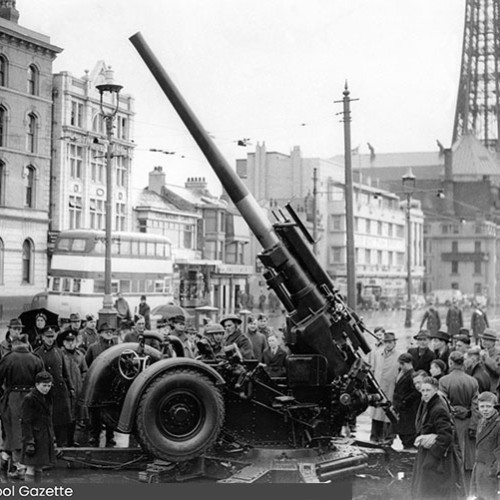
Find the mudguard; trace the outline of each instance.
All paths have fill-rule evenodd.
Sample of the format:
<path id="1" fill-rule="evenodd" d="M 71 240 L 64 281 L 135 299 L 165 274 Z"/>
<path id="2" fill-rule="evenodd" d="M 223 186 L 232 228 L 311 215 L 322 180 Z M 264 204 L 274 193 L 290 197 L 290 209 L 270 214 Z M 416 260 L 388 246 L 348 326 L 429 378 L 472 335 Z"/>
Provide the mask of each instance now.
<path id="1" fill-rule="evenodd" d="M 128 342 L 115 345 L 109 348 L 99 355 L 92 363 L 87 373 L 84 381 L 82 393 L 79 400 L 82 405 L 89 407 L 100 405 L 109 398 L 109 393 L 112 380 L 119 375 L 117 368 L 119 358 L 122 352 L 128 349 L 138 351 L 140 345 L 136 342 Z M 154 363 L 162 359 L 162 354 L 156 349 L 150 346 L 144 345 L 145 353 L 151 357 L 151 361 Z"/>
<path id="2" fill-rule="evenodd" d="M 117 427 L 118 431 L 124 433 L 131 433 L 133 429 L 135 416 L 140 399 L 145 390 L 150 382 L 158 376 L 172 369 L 181 367 L 184 368 L 191 368 L 209 377 L 217 385 L 222 385 L 226 383 L 223 378 L 215 369 L 200 361 L 188 358 L 167 358 L 153 364 L 138 375 L 132 383 L 127 393 L 122 409 Z"/>

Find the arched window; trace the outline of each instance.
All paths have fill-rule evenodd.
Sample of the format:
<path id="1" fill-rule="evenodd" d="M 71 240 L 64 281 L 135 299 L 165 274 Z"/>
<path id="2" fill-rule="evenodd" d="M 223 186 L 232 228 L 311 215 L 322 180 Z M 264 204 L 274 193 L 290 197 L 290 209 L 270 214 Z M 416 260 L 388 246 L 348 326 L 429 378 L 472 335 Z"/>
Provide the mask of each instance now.
<path id="1" fill-rule="evenodd" d="M 26 239 L 23 243 L 22 254 L 22 284 L 28 284 L 32 283 L 33 279 L 33 268 L 34 262 L 33 253 L 34 247 L 33 243 L 30 239 Z"/>
<path id="2" fill-rule="evenodd" d="M 4 285 L 4 243 L 2 239 L 0 237 L 0 285 Z"/>
<path id="3" fill-rule="evenodd" d="M 35 169 L 32 165 L 28 165 L 25 169 L 24 173 L 25 187 L 25 207 L 34 207 L 35 191 Z"/>
<path id="4" fill-rule="evenodd" d="M 8 82 L 8 62 L 5 56 L 1 55 L 0 56 L 0 86 L 7 86 Z"/>
<path id="5" fill-rule="evenodd" d="M 5 185 L 5 173 L 6 169 L 5 165 L 6 164 L 1 161 L 0 162 L 0 206 L 4 205 Z"/>
<path id="6" fill-rule="evenodd" d="M 6 147 L 7 127 L 7 111 L 5 107 L 1 106 L 0 107 L 0 147 Z"/>
<path id="7" fill-rule="evenodd" d="M 104 121 L 100 112 L 97 112 L 94 116 L 92 122 L 92 131 L 95 132 L 102 134 L 103 133 L 105 128 L 104 125 Z"/>
<path id="8" fill-rule="evenodd" d="M 27 151 L 31 153 L 35 153 L 36 151 L 37 122 L 37 118 L 35 114 L 31 113 L 28 115 L 27 132 Z"/>
<path id="9" fill-rule="evenodd" d="M 32 95 L 38 95 L 39 79 L 39 72 L 35 65 L 30 65 L 28 69 L 28 93 Z"/>

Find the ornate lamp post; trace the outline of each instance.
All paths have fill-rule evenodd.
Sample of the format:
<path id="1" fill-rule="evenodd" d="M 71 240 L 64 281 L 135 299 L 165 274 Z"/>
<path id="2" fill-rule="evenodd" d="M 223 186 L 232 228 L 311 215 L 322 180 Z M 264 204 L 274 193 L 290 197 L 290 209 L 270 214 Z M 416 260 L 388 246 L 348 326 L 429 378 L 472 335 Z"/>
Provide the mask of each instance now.
<path id="1" fill-rule="evenodd" d="M 113 186 L 113 172 L 112 168 L 113 148 L 112 143 L 113 127 L 113 123 L 119 107 L 119 93 L 123 87 L 113 83 L 113 73 L 110 67 L 106 70 L 106 83 L 95 86 L 100 94 L 100 110 L 106 126 L 107 145 L 106 162 L 106 194 L 105 243 L 105 289 L 103 303 L 103 307 L 99 312 L 99 324 L 106 323 L 110 324 L 113 328 L 117 328 L 117 312 L 113 306 L 111 286 L 111 278 L 112 218 Z M 111 100 L 111 108 L 106 108 L 103 101 L 105 93 L 109 93 Z"/>
<path id="2" fill-rule="evenodd" d="M 415 190 L 416 178 L 410 168 L 406 174 L 402 178 L 403 190 L 406 195 L 406 212 L 407 234 L 407 297 L 405 321 L 404 327 L 411 327 L 412 323 L 412 299 L 411 295 L 412 291 L 411 265 L 412 257 L 412 242 L 411 219 L 411 202 L 412 196 Z"/>

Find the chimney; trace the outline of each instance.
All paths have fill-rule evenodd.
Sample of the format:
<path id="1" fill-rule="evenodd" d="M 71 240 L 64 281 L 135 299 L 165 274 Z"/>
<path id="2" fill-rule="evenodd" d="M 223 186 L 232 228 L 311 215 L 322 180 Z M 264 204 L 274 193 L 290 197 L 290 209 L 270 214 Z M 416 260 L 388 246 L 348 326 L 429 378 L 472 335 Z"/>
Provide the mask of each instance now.
<path id="1" fill-rule="evenodd" d="M 444 151 L 444 184 L 443 182 L 445 201 L 445 213 L 448 215 L 454 215 L 454 193 L 453 186 L 452 149 L 450 148 L 445 148 Z"/>
<path id="2" fill-rule="evenodd" d="M 155 166 L 153 171 L 149 172 L 149 182 L 148 189 L 157 193 L 161 195 L 162 193 L 162 189 L 165 185 L 165 179 L 166 177 L 164 172 L 162 166 Z"/>
<path id="3" fill-rule="evenodd" d="M 16 8 L 16 0 L 0 0 L 0 17 L 7 20 L 17 24 L 19 17 L 19 12 Z"/>
<path id="4" fill-rule="evenodd" d="M 207 183 L 205 177 L 191 177 L 186 179 L 188 180 L 185 183 L 185 188 L 194 191 L 198 192 L 198 193 L 203 195 L 208 194 Z"/>

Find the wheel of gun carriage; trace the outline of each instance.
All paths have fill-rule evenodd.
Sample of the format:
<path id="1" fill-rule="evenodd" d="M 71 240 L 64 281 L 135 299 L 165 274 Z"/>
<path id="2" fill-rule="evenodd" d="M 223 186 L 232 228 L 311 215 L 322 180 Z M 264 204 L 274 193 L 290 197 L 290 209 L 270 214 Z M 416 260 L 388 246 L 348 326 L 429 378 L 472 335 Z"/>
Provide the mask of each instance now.
<path id="1" fill-rule="evenodd" d="M 169 461 L 185 461 L 199 456 L 213 444 L 219 435 L 224 419 L 225 408 L 222 394 L 212 381 L 204 375 L 189 369 L 174 369 L 154 379 L 141 397 L 136 415 L 136 437 L 145 451 L 158 458 Z"/>

